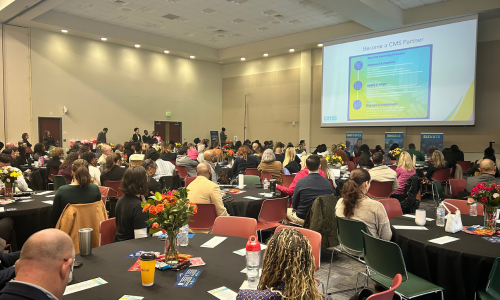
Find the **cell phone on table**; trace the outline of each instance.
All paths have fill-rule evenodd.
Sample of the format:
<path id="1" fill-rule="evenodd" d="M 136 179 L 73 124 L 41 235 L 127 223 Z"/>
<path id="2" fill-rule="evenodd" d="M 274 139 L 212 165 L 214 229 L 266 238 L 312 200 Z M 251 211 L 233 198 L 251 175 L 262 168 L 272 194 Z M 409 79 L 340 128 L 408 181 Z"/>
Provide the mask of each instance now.
<path id="1" fill-rule="evenodd" d="M 77 268 L 81 266 L 82 265 L 82 261 L 79 261 L 75 260 L 74 263 L 74 267 Z"/>

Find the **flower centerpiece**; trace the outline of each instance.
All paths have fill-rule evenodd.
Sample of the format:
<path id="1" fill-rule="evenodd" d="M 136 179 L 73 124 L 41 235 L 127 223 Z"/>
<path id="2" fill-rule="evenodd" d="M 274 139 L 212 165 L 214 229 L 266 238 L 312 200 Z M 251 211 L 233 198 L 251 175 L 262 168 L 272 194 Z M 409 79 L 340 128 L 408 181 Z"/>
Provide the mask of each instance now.
<path id="1" fill-rule="evenodd" d="M 340 156 L 336 154 L 331 154 L 325 158 L 327 161 L 328 165 L 334 166 L 336 168 L 340 168 L 343 163 L 344 163 L 341 157 L 342 156 Z"/>
<path id="2" fill-rule="evenodd" d="M 277 141 L 275 144 L 275 146 L 281 148 L 283 151 L 285 146 L 284 143 Z"/>
<path id="3" fill-rule="evenodd" d="M 438 150 L 438 148 L 436 147 L 430 147 L 428 150 L 428 152 L 432 155 L 434 151 Z"/>
<path id="4" fill-rule="evenodd" d="M 400 148 L 396 148 L 390 151 L 389 152 L 389 156 L 392 160 L 396 160 L 396 162 L 399 158 L 399 157 L 403 151 L 404 150 Z"/>
<path id="5" fill-rule="evenodd" d="M 226 142 L 222 147 L 224 151 L 227 150 L 229 150 L 234 149 L 234 145 L 232 141 L 226 141 Z"/>
<path id="6" fill-rule="evenodd" d="M 487 185 L 483 182 L 477 184 L 473 189 L 472 187 L 471 196 L 467 200 L 469 206 L 475 203 L 483 204 L 484 208 L 484 225 L 485 229 L 496 231 L 496 224 L 497 210 L 500 203 L 500 185 L 495 184 Z"/>
<path id="7" fill-rule="evenodd" d="M 295 149 L 296 153 L 299 154 L 304 153 L 302 152 L 307 152 L 306 149 L 303 145 L 298 145 Z"/>
<path id="8" fill-rule="evenodd" d="M 0 179 L 4 184 L 5 188 L 4 195 L 5 199 L 13 199 L 13 191 L 18 177 L 22 175 L 22 173 L 18 170 L 10 166 L 5 166 L 0 169 Z"/>
<path id="9" fill-rule="evenodd" d="M 145 222 L 150 225 L 151 225 L 150 234 L 154 234 L 160 231 L 167 234 L 167 238 L 165 244 L 165 263 L 172 265 L 178 264 L 178 247 L 177 240 L 179 229 L 190 222 L 190 217 L 197 213 L 197 204 L 191 203 L 187 197 L 187 188 L 179 191 L 169 191 L 163 194 L 156 192 L 154 196 L 149 197 L 148 201 L 142 203 L 143 212 L 149 212 L 149 220 Z"/>
<path id="10" fill-rule="evenodd" d="M 345 144 L 341 143 L 339 145 L 338 143 L 338 148 L 343 149 L 341 150 L 345 150 L 347 146 Z"/>
<path id="11" fill-rule="evenodd" d="M 112 143 L 109 144 L 109 145 L 112 149 L 113 153 L 115 150 L 115 145 Z"/>
<path id="12" fill-rule="evenodd" d="M 126 154 L 122 153 L 120 153 L 121 157 L 121 163 L 123 164 L 127 162 L 128 156 Z"/>
<path id="13" fill-rule="evenodd" d="M 232 149 L 225 149 L 223 154 L 226 161 L 227 160 L 231 165 L 233 160 L 234 159 L 235 153 Z"/>

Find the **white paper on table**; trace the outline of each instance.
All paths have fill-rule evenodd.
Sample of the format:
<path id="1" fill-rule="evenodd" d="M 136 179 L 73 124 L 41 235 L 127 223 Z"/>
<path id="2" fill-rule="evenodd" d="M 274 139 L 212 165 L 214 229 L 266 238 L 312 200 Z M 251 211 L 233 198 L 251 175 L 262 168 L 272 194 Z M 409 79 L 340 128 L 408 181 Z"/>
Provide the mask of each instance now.
<path id="1" fill-rule="evenodd" d="M 100 277 L 97 278 L 93 279 L 82 282 L 67 286 L 65 290 L 64 295 L 66 295 L 81 291 L 101 285 L 108 283 Z"/>
<path id="2" fill-rule="evenodd" d="M 46 195 L 48 196 L 44 196 L 49 198 L 51 197 L 54 197 L 56 195 Z"/>
<path id="3" fill-rule="evenodd" d="M 45 191 L 43 192 L 35 194 L 38 195 L 43 195 L 54 192 L 52 191 Z"/>
<path id="4" fill-rule="evenodd" d="M 137 296 L 126 295 L 122 296 L 119 300 L 141 300 L 145 297 Z"/>
<path id="5" fill-rule="evenodd" d="M 254 290 L 258 289 L 256 287 L 254 288 L 249 287 L 248 285 L 248 281 L 246 280 L 244 280 L 244 281 L 240 287 L 239 290 Z"/>
<path id="6" fill-rule="evenodd" d="M 394 225 L 392 226 L 396 229 L 413 230 L 429 230 L 426 227 L 422 226 L 406 226 L 398 225 Z"/>
<path id="7" fill-rule="evenodd" d="M 436 238 L 428 241 L 434 243 L 441 245 L 458 240 L 460 239 L 458 238 L 457 238 L 449 236 L 442 236 L 444 237 Z"/>
<path id="8" fill-rule="evenodd" d="M 273 193 L 259 193 L 259 195 L 266 197 L 273 197 Z"/>
<path id="9" fill-rule="evenodd" d="M 32 198 L 28 196 L 26 197 L 17 197 L 16 199 L 19 203 L 20 201 L 18 200 L 28 200 Z"/>
<path id="10" fill-rule="evenodd" d="M 46 204 L 53 205 L 53 201 L 52 200 L 48 200 L 46 201 L 41 201 L 41 202 Z"/>
<path id="11" fill-rule="evenodd" d="M 214 237 L 199 247 L 211 248 L 214 248 L 226 239 L 227 239 L 227 237 L 223 237 L 218 236 Z"/>
<path id="12" fill-rule="evenodd" d="M 0 207 L 0 212 L 4 212 L 5 210 L 5 208 L 4 207 Z"/>
<path id="13" fill-rule="evenodd" d="M 244 198 L 252 200 L 262 200 L 262 198 L 259 198 L 251 196 L 245 196 L 247 197 L 242 197 Z"/>
<path id="14" fill-rule="evenodd" d="M 247 273 L 247 269 L 245 268 L 239 272 L 246 274 Z M 262 275 L 262 270 L 263 269 L 259 268 L 259 277 L 263 276 Z"/>
<path id="15" fill-rule="evenodd" d="M 219 299 L 224 300 L 235 300 L 237 296 L 237 293 L 231 290 L 224 286 L 221 287 L 207 292 Z"/>
<path id="16" fill-rule="evenodd" d="M 410 214 L 406 214 L 401 216 L 411 218 L 415 219 L 415 215 Z M 432 221 L 435 219 L 430 218 L 426 218 L 427 221 Z"/>
<path id="17" fill-rule="evenodd" d="M 246 256 L 246 248 L 245 248 L 238 250 L 232 252 L 241 256 Z M 267 245 L 263 244 L 261 244 L 261 251 L 266 249 L 267 247 Z"/>
<path id="18" fill-rule="evenodd" d="M 35 200 L 33 199 L 24 199 L 26 200 L 16 201 L 20 203 L 26 202 L 30 202 Z"/>

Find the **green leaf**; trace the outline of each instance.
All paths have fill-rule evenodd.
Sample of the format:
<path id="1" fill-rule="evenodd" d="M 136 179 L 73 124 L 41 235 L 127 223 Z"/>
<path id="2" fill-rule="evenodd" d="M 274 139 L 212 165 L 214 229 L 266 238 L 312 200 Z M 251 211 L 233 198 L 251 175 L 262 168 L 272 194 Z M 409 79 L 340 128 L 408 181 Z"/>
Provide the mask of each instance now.
<path id="1" fill-rule="evenodd" d="M 150 229 L 149 233 L 152 234 L 154 234 L 162 230 L 160 229 Z"/>

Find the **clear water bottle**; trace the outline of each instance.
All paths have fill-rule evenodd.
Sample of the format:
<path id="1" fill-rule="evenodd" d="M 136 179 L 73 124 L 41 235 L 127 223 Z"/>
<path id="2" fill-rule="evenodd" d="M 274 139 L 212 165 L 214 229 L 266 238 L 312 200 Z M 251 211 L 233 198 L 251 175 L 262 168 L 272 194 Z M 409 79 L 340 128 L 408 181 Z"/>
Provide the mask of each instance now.
<path id="1" fill-rule="evenodd" d="M 185 225 L 179 229 L 179 238 L 178 243 L 179 241 L 179 246 L 188 246 L 189 242 L 188 233 L 189 235 L 189 225 Z"/>
<path id="2" fill-rule="evenodd" d="M 470 205 L 470 209 L 469 214 L 471 216 L 477 216 L 477 203 L 473 203 L 475 204 Z"/>
<path id="3" fill-rule="evenodd" d="M 444 208 L 442 203 L 441 202 L 437 208 L 436 213 L 436 225 L 440 227 L 444 227 L 445 225 L 445 208 Z"/>
<path id="4" fill-rule="evenodd" d="M 246 258 L 247 278 L 248 286 L 252 289 L 256 289 L 258 285 L 260 276 L 259 275 L 260 271 L 261 251 L 261 247 L 256 235 L 250 236 L 246 245 Z"/>
<path id="5" fill-rule="evenodd" d="M 264 189 L 268 189 L 269 187 L 269 182 L 267 178 L 265 178 L 263 183 L 263 187 Z"/>

